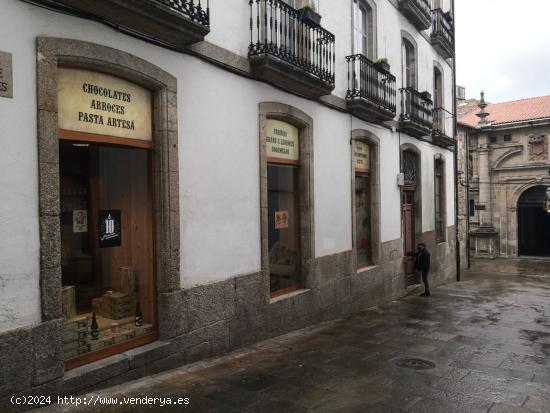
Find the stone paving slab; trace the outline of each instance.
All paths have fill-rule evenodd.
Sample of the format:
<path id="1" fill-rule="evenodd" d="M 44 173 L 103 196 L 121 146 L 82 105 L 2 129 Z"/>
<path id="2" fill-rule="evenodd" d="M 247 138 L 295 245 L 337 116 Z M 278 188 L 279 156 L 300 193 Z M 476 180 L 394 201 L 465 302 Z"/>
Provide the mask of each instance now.
<path id="1" fill-rule="evenodd" d="M 128 406 L 114 405 L 97 407 L 52 406 L 39 410 L 44 413 L 53 412 L 263 412 L 307 413 L 426 412 L 550 413 L 550 261 L 536 260 L 476 261 L 462 282 L 435 288 L 432 297 L 409 296 L 401 300 L 357 313 L 347 319 L 321 324 L 254 345 L 220 358 L 193 364 L 94 393 L 102 397 L 121 397 L 126 396 L 189 397 L 191 404 L 183 406 Z M 401 368 L 396 364 L 400 358 L 415 358 L 433 362 L 436 366 L 425 370 Z"/>

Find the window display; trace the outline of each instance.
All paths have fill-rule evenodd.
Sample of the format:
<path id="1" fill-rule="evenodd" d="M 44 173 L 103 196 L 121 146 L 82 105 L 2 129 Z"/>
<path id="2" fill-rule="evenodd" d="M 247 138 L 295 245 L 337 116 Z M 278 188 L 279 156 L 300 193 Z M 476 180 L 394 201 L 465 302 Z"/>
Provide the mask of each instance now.
<path id="1" fill-rule="evenodd" d="M 372 238 L 371 205 L 372 201 L 371 196 L 370 153 L 370 147 L 367 143 L 359 141 L 354 141 L 353 150 L 353 164 L 355 176 L 355 229 L 357 260 L 357 267 L 360 268 L 372 265 Z"/>
<path id="2" fill-rule="evenodd" d="M 356 238 L 357 260 L 357 267 L 364 267 L 372 264 L 371 226 L 370 201 L 370 178 L 368 174 L 364 173 L 357 173 L 355 179 L 355 190 L 356 194 L 355 198 L 356 218 Z"/>
<path id="3" fill-rule="evenodd" d="M 296 285 L 300 283 L 300 262 L 298 206 L 297 174 L 298 168 L 293 166 L 268 164 L 268 214 L 269 242 L 270 288 L 271 292 L 283 290 Z"/>
<path id="4" fill-rule="evenodd" d="M 281 120 L 267 119 L 266 126 L 267 177 L 268 215 L 268 241 L 270 284 L 270 291 L 272 296 L 291 291 L 300 287 L 301 277 L 300 228 L 299 214 L 300 208 L 299 183 L 300 161 L 299 129 L 294 126 Z"/>
<path id="5" fill-rule="evenodd" d="M 64 340 L 65 361 L 132 341 L 154 332 L 155 320 L 153 246 L 153 220 L 150 177 L 150 152 L 144 149 L 62 140 L 60 144 L 60 220 L 62 253 L 63 315 L 65 319 Z"/>

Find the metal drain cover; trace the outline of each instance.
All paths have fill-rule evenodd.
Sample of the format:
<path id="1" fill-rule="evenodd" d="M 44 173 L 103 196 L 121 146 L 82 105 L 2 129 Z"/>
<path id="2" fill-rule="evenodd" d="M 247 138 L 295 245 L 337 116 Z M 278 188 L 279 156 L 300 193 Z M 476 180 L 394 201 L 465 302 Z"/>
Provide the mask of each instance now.
<path id="1" fill-rule="evenodd" d="M 393 362 L 395 365 L 401 368 L 406 368 L 416 370 L 423 370 L 432 369 L 436 367 L 435 363 L 427 360 L 415 358 L 401 358 L 399 359 L 395 359 Z"/>

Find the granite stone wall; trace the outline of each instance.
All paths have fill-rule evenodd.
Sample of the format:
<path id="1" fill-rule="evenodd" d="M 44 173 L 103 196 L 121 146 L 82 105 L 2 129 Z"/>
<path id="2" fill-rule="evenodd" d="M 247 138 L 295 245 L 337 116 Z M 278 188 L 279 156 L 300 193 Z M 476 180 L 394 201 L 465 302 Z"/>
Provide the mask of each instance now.
<path id="1" fill-rule="evenodd" d="M 378 265 L 355 271 L 352 250 L 313 259 L 311 279 L 308 288 L 273 299 L 266 297 L 269 285 L 266 275 L 262 272 L 240 275 L 221 282 L 159 294 L 159 330 L 161 334 L 159 341 L 65 372 L 63 370 L 62 338 L 57 333 L 61 320 L 49 321 L 34 327 L 24 328 L 0 334 L 0 411 L 22 411 L 9 402 L 12 394 L 43 394 L 60 395 L 80 393 L 117 384 L 185 364 L 224 354 L 234 349 L 320 322 L 345 317 L 353 313 L 397 299 L 406 293 L 403 269 L 403 243 L 401 239 L 381 243 L 381 261 Z M 435 244 L 435 232 L 425 232 L 422 237 L 432 254 L 431 282 L 433 286 L 454 281 L 456 275 L 454 251 L 455 247 L 455 228 L 447 227 L 447 242 Z"/>

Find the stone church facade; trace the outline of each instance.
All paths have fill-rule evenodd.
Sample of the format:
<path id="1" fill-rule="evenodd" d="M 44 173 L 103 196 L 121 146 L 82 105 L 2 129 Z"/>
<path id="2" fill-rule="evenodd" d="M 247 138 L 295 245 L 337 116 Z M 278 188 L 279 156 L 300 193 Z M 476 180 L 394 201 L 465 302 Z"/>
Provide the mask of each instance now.
<path id="1" fill-rule="evenodd" d="M 548 148 L 548 141 L 550 134 L 550 96 L 539 97 L 494 104 L 486 103 L 482 94 L 481 100 L 458 101 L 458 116 L 459 232 L 462 238 L 462 262 L 466 264 L 469 257 L 485 257 L 550 256 L 550 246 L 545 235 L 550 228 L 550 215 L 547 211 L 548 202 L 547 189 L 550 184 L 550 164 Z"/>

